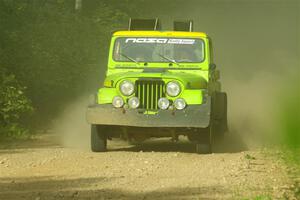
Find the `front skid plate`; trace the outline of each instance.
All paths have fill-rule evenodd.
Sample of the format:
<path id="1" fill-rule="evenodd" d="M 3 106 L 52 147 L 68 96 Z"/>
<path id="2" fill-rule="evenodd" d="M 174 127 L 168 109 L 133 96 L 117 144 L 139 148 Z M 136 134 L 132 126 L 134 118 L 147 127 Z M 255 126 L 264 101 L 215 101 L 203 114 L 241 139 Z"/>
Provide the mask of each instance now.
<path id="1" fill-rule="evenodd" d="M 157 114 L 144 114 L 143 112 L 139 113 L 137 109 L 133 109 L 113 108 L 111 104 L 96 105 L 88 107 L 86 115 L 88 123 L 92 124 L 107 125 L 130 126 L 139 127 L 187 127 L 204 128 L 209 126 L 210 120 L 210 111 L 211 113 L 210 98 L 205 104 L 199 105 L 191 105 L 182 111 L 178 110 L 173 111 L 171 110 L 159 110 Z"/>

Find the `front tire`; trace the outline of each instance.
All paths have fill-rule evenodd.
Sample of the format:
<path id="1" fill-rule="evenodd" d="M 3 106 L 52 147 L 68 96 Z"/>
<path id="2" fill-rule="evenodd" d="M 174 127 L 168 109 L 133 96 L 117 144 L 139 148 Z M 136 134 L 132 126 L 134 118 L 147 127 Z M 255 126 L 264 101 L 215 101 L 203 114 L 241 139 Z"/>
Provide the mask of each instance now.
<path id="1" fill-rule="evenodd" d="M 199 139 L 196 144 L 196 153 L 201 154 L 208 154 L 212 153 L 212 145 L 211 130 L 211 126 L 208 127 L 203 129 L 201 129 L 201 134 L 200 132 L 201 137 Z"/>
<path id="2" fill-rule="evenodd" d="M 103 129 L 100 125 L 91 125 L 91 150 L 94 152 L 103 152 L 107 150 L 107 137 Z"/>
<path id="3" fill-rule="evenodd" d="M 211 126 L 208 126 L 210 127 L 199 129 L 198 131 L 188 135 L 188 138 L 190 141 L 195 143 L 195 149 L 196 153 L 201 154 L 208 154 L 212 153 L 212 143 L 211 130 Z"/>
<path id="4" fill-rule="evenodd" d="M 211 148 L 211 144 L 207 144 L 197 143 L 196 146 L 196 153 L 201 154 L 211 154 L 212 152 Z"/>
<path id="5" fill-rule="evenodd" d="M 223 92 L 216 92 L 213 98 L 212 113 L 212 120 L 213 125 L 212 126 L 215 139 L 216 138 L 223 138 L 226 131 L 228 131 L 227 112 L 227 94 Z"/>

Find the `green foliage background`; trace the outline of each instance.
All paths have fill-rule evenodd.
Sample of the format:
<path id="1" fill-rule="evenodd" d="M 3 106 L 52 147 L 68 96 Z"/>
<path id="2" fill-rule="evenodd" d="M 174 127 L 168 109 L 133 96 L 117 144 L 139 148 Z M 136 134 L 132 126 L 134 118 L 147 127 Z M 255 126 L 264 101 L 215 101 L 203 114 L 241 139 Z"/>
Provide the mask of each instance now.
<path id="1" fill-rule="evenodd" d="M 1 121 L 0 132 L 1 134 L 5 134 L 5 136 L 20 136 L 27 130 L 20 126 L 20 122 L 23 121 L 22 118 L 26 118 L 23 114 L 30 114 L 33 110 L 30 100 L 26 97 L 24 93 L 25 87 L 21 86 L 16 79 L 14 75 L 6 73 L 4 69 L 0 69 L 0 123 Z"/>
<path id="2" fill-rule="evenodd" d="M 22 127 L 40 128 L 47 125 L 55 116 L 69 101 L 78 96 L 93 92 L 99 84 L 104 73 L 107 57 L 107 53 L 111 32 L 127 23 L 128 15 L 133 8 L 120 9 L 128 2 L 116 3 L 112 1 L 85 1 L 81 11 L 75 11 L 74 6 L 75 1 L 67 0 L 55 0 L 51 1 L 45 0 L 0 0 L 0 55 L 1 97 L 0 101 L 1 111 L 0 121 L 2 129 L 1 134 L 7 133 L 8 126 L 18 126 Z M 29 120 L 21 120 L 21 115 L 31 113 Z"/>

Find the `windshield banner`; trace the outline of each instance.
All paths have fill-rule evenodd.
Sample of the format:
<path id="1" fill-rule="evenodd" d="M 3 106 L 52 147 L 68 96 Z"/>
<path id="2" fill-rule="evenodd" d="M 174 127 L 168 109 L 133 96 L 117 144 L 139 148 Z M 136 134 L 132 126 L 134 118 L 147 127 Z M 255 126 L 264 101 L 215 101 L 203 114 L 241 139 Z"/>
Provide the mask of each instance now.
<path id="1" fill-rule="evenodd" d="M 151 43 L 168 44 L 188 44 L 192 45 L 196 42 L 195 41 L 194 39 L 185 39 L 163 38 L 127 38 L 125 42 L 126 43 Z"/>

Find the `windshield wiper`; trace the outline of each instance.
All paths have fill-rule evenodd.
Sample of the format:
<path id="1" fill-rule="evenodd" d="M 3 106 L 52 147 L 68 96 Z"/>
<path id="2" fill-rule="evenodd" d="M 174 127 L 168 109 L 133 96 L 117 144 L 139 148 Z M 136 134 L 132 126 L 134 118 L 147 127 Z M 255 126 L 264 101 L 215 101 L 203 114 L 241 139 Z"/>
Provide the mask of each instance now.
<path id="1" fill-rule="evenodd" d="M 125 54 L 121 53 L 119 54 L 131 61 L 136 62 L 134 63 L 138 64 L 140 63 L 136 60 Z"/>
<path id="2" fill-rule="evenodd" d="M 179 66 L 179 63 L 175 61 L 177 60 L 173 59 L 172 59 L 165 56 L 161 54 L 158 54 L 158 55 L 166 60 L 170 61 L 170 62 L 175 64 Z"/>

